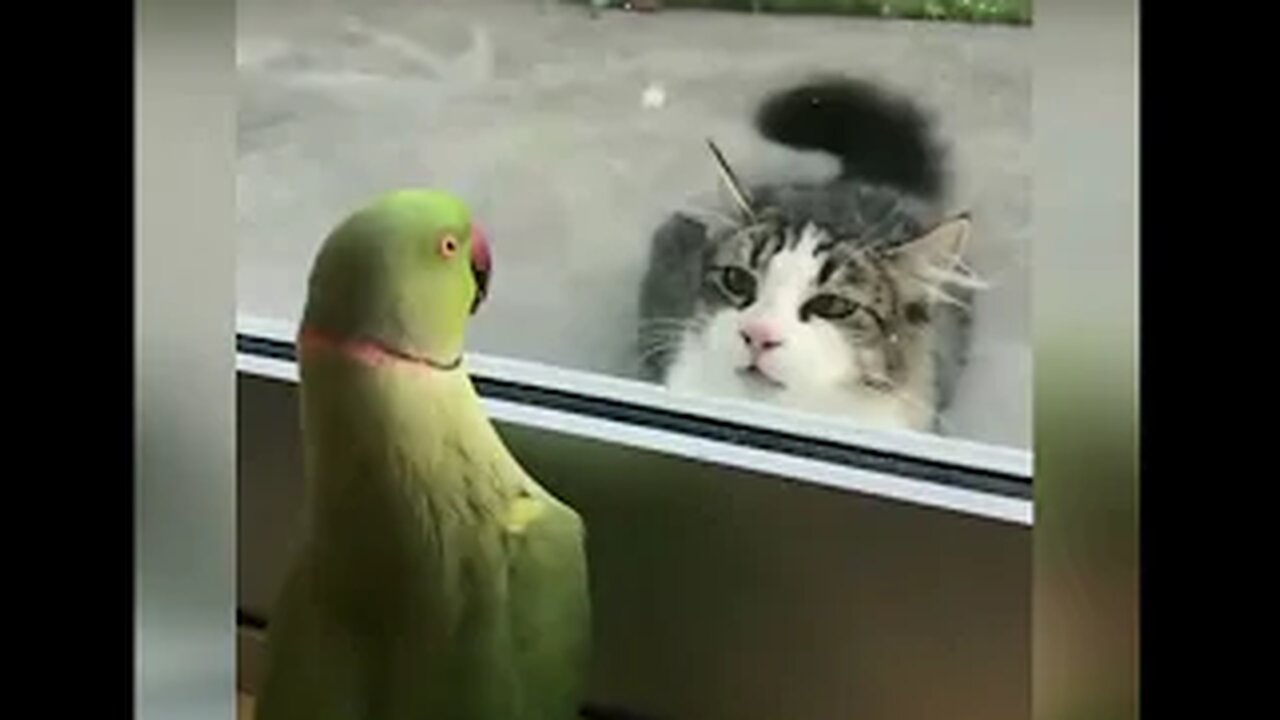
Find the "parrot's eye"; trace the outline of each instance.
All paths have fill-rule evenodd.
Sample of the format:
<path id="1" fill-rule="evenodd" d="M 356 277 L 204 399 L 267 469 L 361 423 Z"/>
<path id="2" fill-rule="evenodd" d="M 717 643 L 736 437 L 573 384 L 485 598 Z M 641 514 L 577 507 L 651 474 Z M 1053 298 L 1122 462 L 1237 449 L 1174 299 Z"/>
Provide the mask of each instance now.
<path id="1" fill-rule="evenodd" d="M 458 250 L 458 241 L 451 235 L 447 235 L 441 240 L 440 247 L 440 254 L 446 258 L 449 258 L 456 254 Z"/>

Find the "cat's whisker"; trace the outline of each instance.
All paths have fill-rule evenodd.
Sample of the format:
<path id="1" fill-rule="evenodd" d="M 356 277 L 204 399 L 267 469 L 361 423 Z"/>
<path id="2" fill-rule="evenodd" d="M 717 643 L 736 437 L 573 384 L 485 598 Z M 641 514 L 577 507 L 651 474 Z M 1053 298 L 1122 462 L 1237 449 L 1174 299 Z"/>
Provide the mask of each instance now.
<path id="1" fill-rule="evenodd" d="M 650 339 L 660 340 L 667 339 L 675 339 L 681 337 L 686 334 L 684 330 L 676 329 L 654 329 L 641 333 L 641 340 Z"/>
<path id="2" fill-rule="evenodd" d="M 961 256 L 954 257 L 954 266 L 967 276 L 972 277 L 979 277 L 979 273 Z"/>
<path id="3" fill-rule="evenodd" d="M 971 304 L 947 292 L 945 285 L 949 284 L 956 285 L 972 290 L 985 290 L 987 287 L 975 287 L 954 283 L 938 282 L 911 272 L 910 277 L 922 286 L 922 290 L 928 297 L 931 302 L 940 302 L 959 307 L 966 310 L 971 309 Z"/>
<path id="4" fill-rule="evenodd" d="M 975 291 L 982 291 L 989 290 L 992 286 L 987 282 L 977 279 L 964 278 L 953 273 L 939 271 L 930 277 L 915 273 L 909 275 L 923 286 L 931 301 L 944 303 L 971 310 L 971 304 L 948 293 L 945 287 L 954 286 Z"/>
<path id="5" fill-rule="evenodd" d="M 966 311 L 971 311 L 973 307 L 971 303 L 964 301 L 949 294 L 939 288 L 934 287 L 929 290 L 930 296 L 932 301 L 951 305 Z"/>
<path id="6" fill-rule="evenodd" d="M 640 328 L 639 333 L 642 335 L 667 333 L 672 334 L 678 334 L 690 329 L 686 326 L 672 323 L 670 324 L 659 324 L 647 325 Z"/>
<path id="7" fill-rule="evenodd" d="M 655 325 L 664 325 L 671 324 L 684 326 L 693 324 L 697 321 L 692 318 L 670 317 L 655 317 L 645 319 L 640 321 L 640 326 Z"/>
<path id="8" fill-rule="evenodd" d="M 676 325 L 659 325 L 642 327 L 638 334 L 642 338 L 678 338 L 688 334 L 697 332 L 698 328 L 691 325 Z"/>
<path id="9" fill-rule="evenodd" d="M 681 346 L 683 342 L 683 336 L 672 336 L 670 337 L 655 337 L 639 344 L 637 349 L 643 354 L 656 352 L 663 348 L 677 348 Z"/>
<path id="10" fill-rule="evenodd" d="M 664 321 L 659 321 L 640 323 L 638 330 L 640 335 L 660 333 L 669 333 L 676 334 L 699 330 L 700 324 L 691 320 L 687 321 L 666 320 Z"/>
<path id="11" fill-rule="evenodd" d="M 937 267 L 926 267 L 921 274 L 916 274 L 917 279 L 939 285 L 954 285 L 970 289 L 981 290 L 989 289 L 990 284 L 979 277 L 975 273 L 965 272 L 957 272 L 953 269 L 945 269 Z"/>
<path id="12" fill-rule="evenodd" d="M 641 363 L 645 362 L 655 357 L 660 356 L 665 353 L 671 353 L 679 350 L 681 343 L 677 342 L 667 342 L 665 343 L 658 343 L 646 348 L 642 348 L 639 354 L 638 358 Z"/>
<path id="13" fill-rule="evenodd" d="M 670 320 L 685 321 L 693 321 L 692 317 L 684 315 L 653 315 L 651 316 L 646 316 L 641 319 L 641 322 Z"/>
<path id="14" fill-rule="evenodd" d="M 686 332 L 698 332 L 704 327 L 704 321 L 699 318 L 658 317 L 643 320 L 638 323 L 640 333 L 644 334 L 648 332 L 669 331 L 681 333 Z"/>
<path id="15" fill-rule="evenodd" d="M 659 337 L 684 335 L 683 334 L 695 330 L 694 326 L 690 325 L 671 323 L 647 325 L 640 327 L 638 334 L 641 338 L 653 336 Z"/>

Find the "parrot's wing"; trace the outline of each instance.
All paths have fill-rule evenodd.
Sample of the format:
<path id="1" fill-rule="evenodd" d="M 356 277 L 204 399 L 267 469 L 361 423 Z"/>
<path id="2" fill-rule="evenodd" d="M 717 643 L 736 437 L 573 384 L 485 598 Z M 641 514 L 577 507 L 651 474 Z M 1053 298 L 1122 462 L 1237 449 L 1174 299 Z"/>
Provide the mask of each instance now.
<path id="1" fill-rule="evenodd" d="M 366 674 L 362 672 L 358 646 L 345 628 L 328 616 L 307 586 L 309 575 L 304 566 L 295 570 L 287 580 L 267 633 L 267 672 L 255 704 L 255 720 L 346 720 L 367 714 Z"/>
<path id="2" fill-rule="evenodd" d="M 513 501 L 505 518 L 510 557 L 509 576 L 513 635 L 521 654 L 516 662 L 531 703 L 529 718 L 556 720 L 576 718 L 578 705 L 583 699 L 590 653 L 589 636 L 591 622 L 584 524 L 575 511 L 543 492 Z"/>

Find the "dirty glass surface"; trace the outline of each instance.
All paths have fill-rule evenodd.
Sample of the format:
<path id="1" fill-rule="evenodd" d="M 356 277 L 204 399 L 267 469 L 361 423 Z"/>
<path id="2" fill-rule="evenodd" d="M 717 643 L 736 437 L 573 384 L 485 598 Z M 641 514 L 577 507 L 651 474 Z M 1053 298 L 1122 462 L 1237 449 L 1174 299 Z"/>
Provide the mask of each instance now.
<path id="1" fill-rule="evenodd" d="M 938 138 L 947 146 L 954 182 L 948 207 L 971 214 L 974 229 L 966 262 L 988 286 L 976 294 L 973 348 L 940 432 L 957 438 L 1011 448 L 1029 448 L 1031 379 L 1028 260 L 1031 240 L 1031 27 L 1006 21 L 1028 11 L 1024 3 L 666 2 L 654 11 L 605 2 L 499 1 L 241 0 L 238 4 L 238 309 L 240 316 L 297 323 L 312 255 L 327 232 L 348 212 L 388 188 L 428 185 L 450 189 L 466 199 L 493 239 L 496 269 L 491 297 L 472 325 L 470 345 L 475 352 L 612 377 L 639 379 L 638 300 L 654 230 L 675 211 L 727 200 L 705 140 L 713 137 L 743 180 L 822 180 L 837 168 L 830 157 L 785 148 L 761 138 L 751 124 L 754 106 L 766 93 L 817 73 L 842 73 L 876 81 L 916 101 L 934 116 Z"/>

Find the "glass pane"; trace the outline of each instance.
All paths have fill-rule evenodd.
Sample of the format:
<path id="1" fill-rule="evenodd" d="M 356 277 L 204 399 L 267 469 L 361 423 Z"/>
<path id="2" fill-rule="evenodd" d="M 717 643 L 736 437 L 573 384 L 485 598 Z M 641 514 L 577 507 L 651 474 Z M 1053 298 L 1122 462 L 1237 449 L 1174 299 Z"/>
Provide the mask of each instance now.
<path id="1" fill-rule="evenodd" d="M 1029 303 L 1031 90 L 1029 1 L 692 0 L 656 2 L 394 2 L 244 0 L 238 4 L 240 315 L 292 327 L 300 315 L 310 263 L 323 237 L 349 212 L 390 188 L 435 186 L 462 196 L 493 242 L 495 265 L 490 297 L 472 323 L 468 347 L 493 367 L 554 378 L 585 392 L 633 392 L 638 382 L 656 390 L 645 397 L 674 408 L 721 400 L 787 428 L 895 429 L 945 442 L 1029 450 L 1031 381 Z M 757 122 L 765 102 L 790 90 L 791 104 L 772 104 L 765 134 Z M 914 135 L 913 114 L 930 119 L 924 141 Z M 841 176 L 840 152 L 848 152 L 849 178 Z"/>

